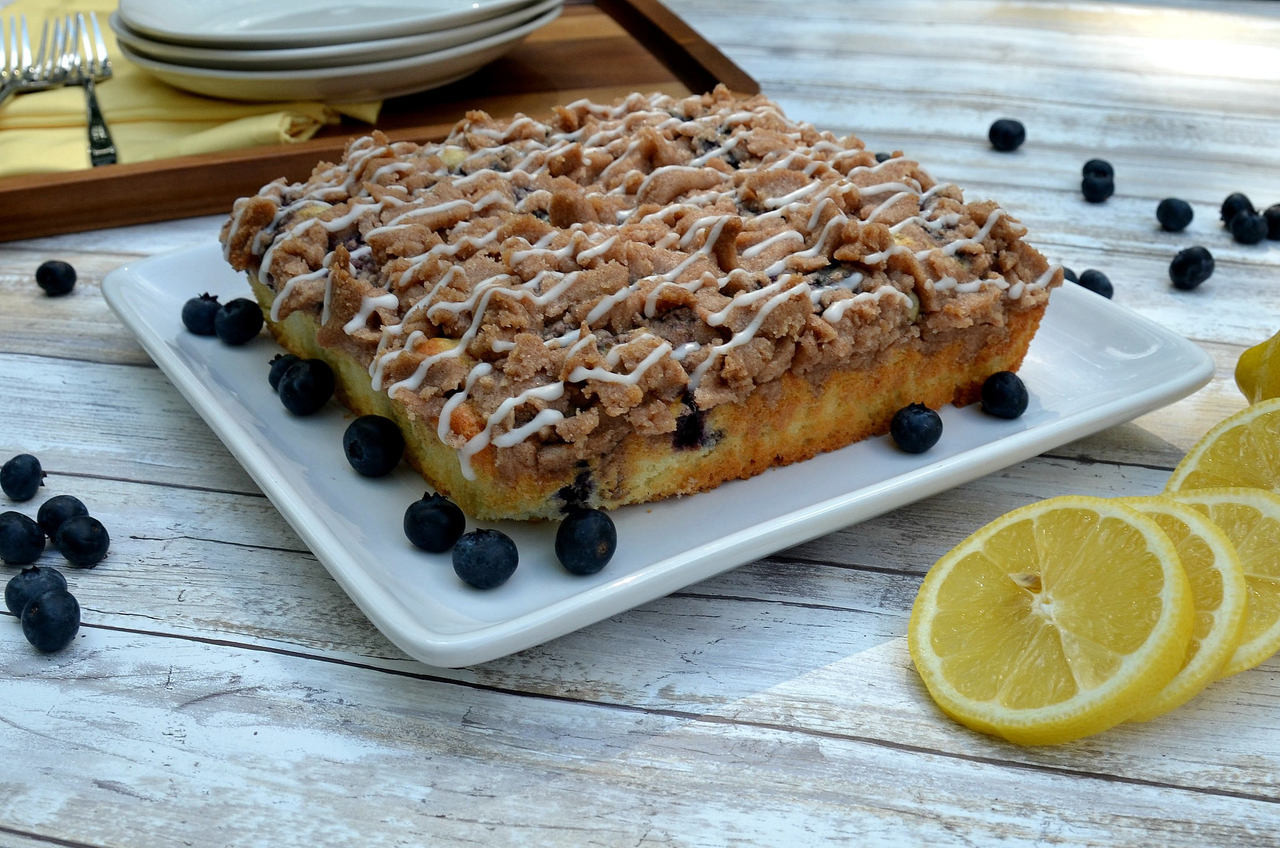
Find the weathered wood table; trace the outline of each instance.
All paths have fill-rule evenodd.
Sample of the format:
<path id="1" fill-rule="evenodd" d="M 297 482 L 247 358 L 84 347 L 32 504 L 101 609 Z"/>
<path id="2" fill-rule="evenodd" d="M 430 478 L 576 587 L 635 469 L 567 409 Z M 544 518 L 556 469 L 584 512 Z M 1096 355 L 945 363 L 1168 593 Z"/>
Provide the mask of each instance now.
<path id="1" fill-rule="evenodd" d="M 460 671 L 430 668 L 405 657 L 371 626 L 105 305 L 98 283 L 114 267 L 146 255 L 214 240 L 220 218 L 206 217 L 0 244 L 0 454 L 37 453 L 49 472 L 47 492 L 72 492 L 90 502 L 114 535 L 109 559 L 93 572 L 68 571 L 85 623 L 72 647 L 49 656 L 30 649 L 11 615 L 0 620 L 0 844 L 13 846 L 654 845 L 991 844 L 1278 845 L 1280 832 L 1280 659 L 1216 684 L 1174 714 L 1060 747 L 1026 750 L 969 732 L 943 717 L 925 695 L 906 653 L 907 614 L 924 571 L 947 549 L 1003 510 L 1060 493 L 1133 494 L 1157 492 L 1182 454 L 1209 426 L 1245 404 L 1230 379 L 1239 352 L 1280 329 L 1280 243 L 1234 244 L 1216 219 L 1225 195 L 1244 190 L 1261 206 L 1280 201 L 1280 2 L 935 2 L 931 0 L 672 0 L 671 8 L 745 69 L 794 116 L 885 150 L 901 149 L 973 196 L 993 196 L 1030 226 L 1034 242 L 1057 262 L 1107 273 L 1120 303 L 1193 340 L 1216 359 L 1216 378 L 1189 398 L 929 499 L 770 556 L 533 649 Z M 1214 277 L 1194 293 L 1174 291 L 1166 274 L 1173 253 L 1203 243 L 1218 259 Z M 81 275 L 73 296 L 47 300 L 33 284 L 35 266 L 52 257 L 72 262 Z M 1117 195 L 1101 206 L 1080 199 L 1080 165 L 1097 155 L 1115 164 Z M 1190 200 L 1197 218 L 1184 234 L 1159 232 L 1153 210 L 1166 195 Z M 1014 156 L 991 151 L 986 128 L 1003 115 L 1023 120 L 1029 139 Z"/>

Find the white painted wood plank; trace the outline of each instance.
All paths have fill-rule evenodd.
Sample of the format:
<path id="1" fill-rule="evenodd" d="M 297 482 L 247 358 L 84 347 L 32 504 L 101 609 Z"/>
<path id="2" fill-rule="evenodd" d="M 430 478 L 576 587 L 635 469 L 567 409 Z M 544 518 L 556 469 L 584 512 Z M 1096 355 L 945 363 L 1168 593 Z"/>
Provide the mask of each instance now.
<path id="1" fill-rule="evenodd" d="M 61 839 L 142 847 L 181 844 L 429 844 L 484 834 L 488 844 L 665 845 L 782 845 L 864 840 L 876 844 L 963 839 L 1033 841 L 1053 835 L 1076 844 L 1111 844 L 1141 837 L 1172 845 L 1220 844 L 1261 835 L 1275 813 L 1270 801 L 1029 768 L 1012 770 L 971 758 L 936 755 L 834 734 L 724 721 L 696 714 L 603 708 L 554 699 L 531 701 L 499 692 L 231 647 L 93 629 L 75 650 L 31 663 L 6 627 L 0 630 L 0 670 L 23 681 L 25 698 L 0 710 L 0 755 L 36 774 L 59 772 L 58 784 L 22 780 L 0 797 L 0 817 Z M 146 809 L 148 816 L 101 815 L 104 808 Z M 1056 814 L 1065 798 L 1074 807 L 1070 820 Z"/>
<path id="2" fill-rule="evenodd" d="M 1217 789 L 1264 795 L 1276 789 L 1280 752 L 1267 729 L 1280 700 L 1278 661 L 1224 683 L 1174 716 L 1178 732 L 1168 731 L 1168 721 L 1120 731 L 1060 749 L 1029 753 L 964 731 L 938 715 L 922 692 L 903 651 L 906 617 L 919 579 L 933 560 L 987 518 L 1050 493 L 1139 494 L 1157 490 L 1168 474 L 1148 469 L 1042 460 L 1030 462 L 694 587 L 530 651 L 464 671 L 425 670 L 436 678 L 477 682 L 500 690 L 666 711 L 693 711 L 737 722 L 793 727 L 807 732 L 842 734 L 960 755 L 1126 775 L 1131 778 L 1178 785 L 1189 761 Z M 93 571 L 66 571 L 90 624 L 298 651 L 314 659 L 368 664 L 388 671 L 423 673 L 378 636 L 261 498 L 84 479 L 79 492 L 114 533 L 113 554 Z M 1230 726 L 1215 719 L 1225 703 L 1234 710 Z M 49 551 L 42 562 L 59 565 L 59 557 Z"/>

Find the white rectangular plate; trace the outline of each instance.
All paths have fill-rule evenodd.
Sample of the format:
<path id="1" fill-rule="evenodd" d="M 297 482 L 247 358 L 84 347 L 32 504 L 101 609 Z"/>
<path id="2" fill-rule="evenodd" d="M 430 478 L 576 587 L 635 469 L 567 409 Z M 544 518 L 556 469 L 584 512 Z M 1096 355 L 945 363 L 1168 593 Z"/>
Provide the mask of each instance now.
<path id="1" fill-rule="evenodd" d="M 215 243 L 138 261 L 111 272 L 102 284 L 107 300 L 164 372 L 238 459 L 345 591 L 389 639 L 423 663 L 455 667 L 482 662 L 546 641 L 770 553 L 918 500 L 1169 403 L 1201 387 L 1213 373 L 1213 362 L 1197 346 L 1136 314 L 1073 284 L 1057 289 L 1021 372 L 1033 398 L 1026 414 L 1014 421 L 995 419 L 974 407 L 943 409 L 944 433 L 940 443 L 921 456 L 901 453 L 883 436 L 702 494 L 616 510 L 619 548 L 613 561 L 598 575 L 576 578 L 560 568 L 553 551 L 554 524 L 490 522 L 513 537 L 521 563 L 509 582 L 490 592 L 471 589 L 455 576 L 448 555 L 431 555 L 413 548 L 402 534 L 402 513 L 426 488 L 419 475 L 404 467 L 384 479 L 361 478 L 347 465 L 340 441 L 350 414 L 333 402 L 315 416 L 298 418 L 285 411 L 266 380 L 269 359 L 280 350 L 266 335 L 236 348 L 186 332 L 179 317 L 184 300 L 206 290 L 226 299 L 251 296 L 247 282 L 225 264 Z"/>

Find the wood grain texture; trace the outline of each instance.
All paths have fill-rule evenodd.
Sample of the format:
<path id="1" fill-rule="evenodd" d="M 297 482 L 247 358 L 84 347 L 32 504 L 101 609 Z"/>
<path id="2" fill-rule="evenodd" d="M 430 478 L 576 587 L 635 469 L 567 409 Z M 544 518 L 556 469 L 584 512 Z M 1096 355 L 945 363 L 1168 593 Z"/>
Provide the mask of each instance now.
<path id="1" fill-rule="evenodd" d="M 1261 206 L 1280 200 L 1280 4 L 1229 2 L 1116 3 L 887 0 L 807 2 L 673 0 L 669 8 L 798 117 L 919 158 L 938 177 L 997 200 L 1031 227 L 1033 241 L 1055 259 L 1110 275 L 1118 302 L 1194 340 L 1215 358 L 1215 378 L 1191 397 L 938 495 L 764 558 L 538 647 L 468 669 L 436 670 L 407 659 L 366 620 L 103 303 L 99 282 L 117 264 L 213 239 L 220 216 L 0 243 L 0 458 L 33 451 L 49 471 L 44 494 L 78 493 L 113 531 L 112 554 L 95 570 L 65 569 L 85 614 L 74 646 L 50 657 L 29 649 L 13 616 L 0 615 L 0 845 L 117 847 L 330 845 L 735 846 L 818 845 L 1275 845 L 1280 811 L 1280 659 L 1216 684 L 1172 714 L 1060 747 L 1025 749 L 972 733 L 942 717 L 924 694 L 905 651 L 906 620 L 922 575 L 949 548 L 1004 510 L 1057 494 L 1135 495 L 1158 491 L 1185 450 L 1212 424 L 1245 405 L 1230 376 L 1241 350 L 1280 329 L 1280 243 L 1235 245 L 1216 222 L 1224 194 L 1245 189 Z M 1218 258 L 1216 274 L 1195 293 L 1173 291 L 1166 270 L 1175 250 L 1199 242 Z M 1079 198 L 1079 167 L 1090 156 L 1107 157 L 1117 168 L 1117 196 L 1097 207 Z M 70 298 L 47 299 L 34 287 L 34 267 L 49 257 L 72 261 L 81 279 Z M 990 120 L 1007 114 L 1024 120 L 1029 140 L 1016 155 L 995 154 L 984 140 Z M 1158 231 L 1153 207 L 1168 194 L 1191 200 L 1197 219 L 1182 235 Z M 576 31 L 603 46 L 617 33 Z M 39 501 L 0 507 L 33 513 Z"/>

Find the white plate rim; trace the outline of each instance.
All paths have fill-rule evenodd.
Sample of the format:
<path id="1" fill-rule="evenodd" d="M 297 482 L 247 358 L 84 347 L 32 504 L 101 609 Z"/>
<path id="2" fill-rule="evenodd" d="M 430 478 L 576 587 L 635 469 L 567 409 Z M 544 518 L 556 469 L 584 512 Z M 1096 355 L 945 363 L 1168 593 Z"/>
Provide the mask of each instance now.
<path id="1" fill-rule="evenodd" d="M 1159 379 L 1104 403 L 1080 405 L 1073 413 L 987 441 L 935 460 L 928 455 L 892 457 L 900 472 L 862 487 L 759 522 L 746 529 L 723 536 L 708 535 L 678 555 L 648 564 L 623 579 L 591 585 L 554 603 L 463 632 L 446 633 L 401 612 L 390 588 L 379 584 L 367 564 L 318 518 L 307 500 L 316 493 L 300 491 L 232 414 L 253 414 L 234 400 L 221 399 L 176 353 L 166 337 L 178 322 L 175 309 L 162 328 L 147 316 L 161 281 L 154 276 L 175 260 L 187 269 L 223 265 L 216 273 L 236 275 L 247 297 L 248 285 L 222 263 L 219 246 L 206 244 L 158 255 L 122 266 L 105 276 L 102 287 L 107 302 L 177 388 L 215 432 L 339 584 L 385 636 L 411 656 L 430 665 L 449 667 L 469 666 L 531 647 L 795 544 L 859 522 L 971 480 L 1177 400 L 1207 383 L 1215 370 L 1212 359 L 1195 344 L 1128 309 L 1071 284 L 1056 291 L 1032 350 L 1050 334 L 1086 334 L 1095 324 L 1128 328 L 1160 343 L 1144 359 L 1159 369 Z M 1085 345 L 1077 351 L 1117 376 L 1140 360 L 1104 359 L 1097 346 Z M 788 469 L 777 469 L 733 485 L 768 492 L 768 476 Z M 698 509 L 699 503 L 713 504 L 706 494 L 682 499 L 674 509 Z M 942 411 L 948 426 L 970 412 L 949 407 Z M 882 450 L 871 439 L 842 450 Z M 1094 320 L 1063 324 L 1066 314 L 1088 314 Z M 139 309 L 139 297 L 150 292 L 153 300 Z M 993 433 L 1017 422 L 999 422 Z M 820 457 L 792 468 L 825 461 Z"/>
<path id="2" fill-rule="evenodd" d="M 196 46 L 213 46 L 248 49 L 331 44 L 349 40 L 370 40 L 463 25 L 482 20 L 528 4 L 532 0 L 469 0 L 464 4 L 452 3 L 453 8 L 424 13 L 421 9 L 405 8 L 405 13 L 380 19 L 361 19 L 359 13 L 343 18 L 342 25 L 278 28 L 257 27 L 251 31 L 236 30 L 221 32 L 209 24 L 229 20 L 227 4 L 190 3 L 183 5 L 167 0 L 121 0 L 117 8 L 122 20 L 130 29 L 157 40 Z M 275 0 L 274 7 L 309 13 L 332 11 L 369 13 L 369 5 L 347 0 L 339 2 L 315 2 L 311 0 Z M 202 16 L 183 18 L 183 9 L 199 5 Z M 253 0 L 243 0 L 246 8 L 262 8 Z"/>
<path id="3" fill-rule="evenodd" d="M 180 67 L 252 71 L 288 70 L 336 66 L 340 67 L 405 58 L 476 42 L 514 28 L 562 4 L 564 0 L 538 0 L 530 4 L 497 16 L 465 25 L 374 40 L 356 40 L 335 44 L 251 50 L 194 46 L 154 40 L 129 29 L 116 10 L 111 13 L 107 21 L 118 42 L 136 56 Z"/>
<path id="4" fill-rule="evenodd" d="M 183 66 L 142 57 L 122 43 L 118 44 L 120 52 L 132 62 L 171 85 L 208 96 L 261 101 L 321 99 L 339 101 L 388 98 L 423 90 L 459 79 L 500 56 L 529 34 L 554 20 L 561 13 L 561 3 L 539 16 L 519 26 L 467 44 L 393 60 L 309 69 L 262 71 L 241 71 Z"/>

